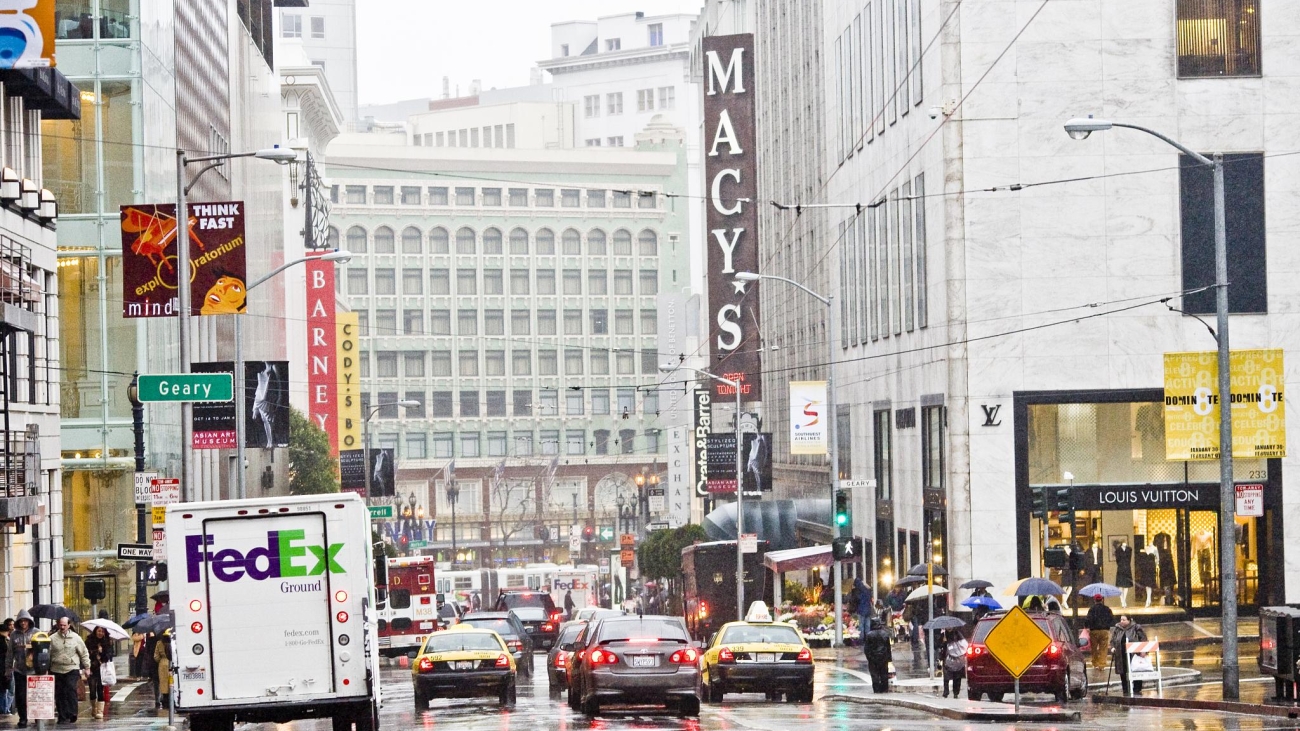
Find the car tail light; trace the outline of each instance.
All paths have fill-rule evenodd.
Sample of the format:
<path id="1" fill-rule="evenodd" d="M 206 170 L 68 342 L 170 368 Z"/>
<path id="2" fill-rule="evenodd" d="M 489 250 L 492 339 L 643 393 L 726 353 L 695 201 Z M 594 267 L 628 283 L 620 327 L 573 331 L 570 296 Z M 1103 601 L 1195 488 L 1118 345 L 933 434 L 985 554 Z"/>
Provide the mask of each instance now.
<path id="1" fill-rule="evenodd" d="M 506 644 L 509 649 L 513 651 L 522 651 L 523 645 L 521 641 L 517 640 L 507 640 Z"/>
<path id="2" fill-rule="evenodd" d="M 553 623 L 549 622 L 546 622 L 541 625 L 542 632 L 549 632 L 554 631 L 555 627 Z"/>
<path id="3" fill-rule="evenodd" d="M 562 612 L 557 610 L 550 613 L 549 617 L 552 622 L 558 622 L 561 618 L 563 616 Z"/>
<path id="4" fill-rule="evenodd" d="M 505 654 L 500 654 L 496 660 L 495 665 L 496 667 L 501 668 L 508 667 L 510 662 L 509 657 Z"/>
<path id="5" fill-rule="evenodd" d="M 800 663 L 812 663 L 812 657 L 810 649 L 804 646 L 799 652 L 796 661 Z"/>
<path id="6" fill-rule="evenodd" d="M 555 667 L 562 668 L 567 666 L 567 653 L 563 652 L 558 652 L 555 657 Z"/>
<path id="7" fill-rule="evenodd" d="M 585 656 L 585 650 L 582 650 L 577 652 L 577 659 L 582 660 Z"/>
<path id="8" fill-rule="evenodd" d="M 1058 657 L 1061 653 L 1061 648 L 1059 644 L 1055 642 L 1051 642 L 1046 651 L 1047 656 L 1052 657 Z"/>
<path id="9" fill-rule="evenodd" d="M 967 648 L 966 654 L 968 658 L 975 658 L 986 652 L 985 646 L 978 644 L 972 644 Z"/>
<path id="10" fill-rule="evenodd" d="M 719 652 L 719 661 L 725 663 L 730 663 L 735 662 L 735 654 L 728 648 L 724 647 Z"/>
<path id="11" fill-rule="evenodd" d="M 600 665 L 614 665 L 618 664 L 619 660 L 616 654 L 609 650 L 597 649 L 592 652 L 590 658 L 592 664 L 597 666 Z"/>
<path id="12" fill-rule="evenodd" d="M 687 649 L 678 650 L 672 653 L 670 657 L 670 662 L 677 664 L 693 664 L 698 660 L 699 654 L 695 648 L 685 648 Z"/>
<path id="13" fill-rule="evenodd" d="M 417 664 L 418 670 L 421 672 L 429 672 L 433 670 L 434 664 L 432 660 L 428 657 L 421 657 Z"/>

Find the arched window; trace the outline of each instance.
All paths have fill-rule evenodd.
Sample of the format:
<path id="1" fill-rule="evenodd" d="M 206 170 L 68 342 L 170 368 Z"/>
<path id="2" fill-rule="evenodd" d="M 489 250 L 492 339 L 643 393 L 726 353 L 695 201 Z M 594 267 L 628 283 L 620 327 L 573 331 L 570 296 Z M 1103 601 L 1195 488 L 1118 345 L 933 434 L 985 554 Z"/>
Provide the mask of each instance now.
<path id="1" fill-rule="evenodd" d="M 540 255 L 555 255 L 555 237 L 553 231 L 547 228 L 543 228 L 538 231 L 536 235 L 536 253 Z"/>
<path id="2" fill-rule="evenodd" d="M 640 256 L 658 256 L 658 241 L 657 234 L 653 231 L 649 229 L 645 229 L 638 235 L 639 251 Z"/>
<path id="3" fill-rule="evenodd" d="M 422 253 L 422 235 L 420 230 L 415 227 L 407 227 L 402 234 L 402 253 L 407 254 L 418 254 Z"/>
<path id="4" fill-rule="evenodd" d="M 483 250 L 483 254 L 502 254 L 502 234 L 500 230 L 494 227 L 485 230 L 483 236 L 484 245 Z"/>
<path id="5" fill-rule="evenodd" d="M 338 229 L 336 227 L 330 226 L 327 231 L 327 247 L 336 250 L 339 248 L 340 236 Z"/>
<path id="6" fill-rule="evenodd" d="M 526 230 L 522 228 L 514 228 L 510 234 L 510 254 L 515 255 L 528 255 L 528 234 Z"/>
<path id="7" fill-rule="evenodd" d="M 617 256 L 632 256 L 632 238 L 630 232 L 625 229 L 618 229 L 613 233 L 612 242 L 613 254 Z"/>
<path id="8" fill-rule="evenodd" d="M 384 226 L 377 228 L 374 235 L 375 245 L 375 253 L 380 254 L 390 254 L 395 253 L 395 249 L 394 234 L 391 228 Z"/>
<path id="9" fill-rule="evenodd" d="M 368 244 L 367 233 L 365 229 L 359 226 L 352 226 L 347 233 L 347 247 L 349 251 L 355 254 L 360 253 L 366 253 L 368 250 Z"/>
<path id="10" fill-rule="evenodd" d="M 449 254 L 449 235 L 446 229 L 441 227 L 436 227 L 430 231 L 429 239 L 430 245 L 430 252 L 433 254 Z"/>
<path id="11" fill-rule="evenodd" d="M 581 238 L 579 232 L 574 229 L 566 229 L 562 235 L 562 253 L 565 255 L 581 255 Z"/>
<path id="12" fill-rule="evenodd" d="M 476 253 L 476 242 L 474 230 L 468 227 L 463 227 L 457 231 L 456 238 L 456 253 L 472 255 Z"/>
<path id="13" fill-rule="evenodd" d="M 607 252 L 607 241 L 605 232 L 599 229 L 592 229 L 588 234 L 588 242 L 589 254 L 595 256 L 604 256 Z"/>

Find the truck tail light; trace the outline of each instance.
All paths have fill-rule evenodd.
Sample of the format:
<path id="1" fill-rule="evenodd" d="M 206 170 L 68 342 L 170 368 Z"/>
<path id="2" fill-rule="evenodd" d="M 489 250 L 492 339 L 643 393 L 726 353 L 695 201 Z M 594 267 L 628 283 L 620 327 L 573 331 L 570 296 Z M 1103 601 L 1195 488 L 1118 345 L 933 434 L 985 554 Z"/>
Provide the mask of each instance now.
<path id="1" fill-rule="evenodd" d="M 203 605 L 201 600 L 197 599 L 194 599 L 189 602 L 189 607 L 190 611 L 194 612 L 198 612 L 202 610 Z"/>
<path id="2" fill-rule="evenodd" d="M 434 664 L 432 660 L 428 657 L 421 657 L 418 662 L 417 665 L 419 672 L 429 672 L 433 670 Z"/>
<path id="3" fill-rule="evenodd" d="M 509 657 L 505 654 L 500 654 L 496 660 L 495 665 L 496 667 L 501 668 L 509 667 L 510 661 Z"/>
<path id="4" fill-rule="evenodd" d="M 336 614 L 336 618 L 337 622 L 342 623 L 346 623 L 350 617 L 346 611 L 341 611 Z"/>
<path id="5" fill-rule="evenodd" d="M 695 664 L 698 659 L 699 655 L 698 651 L 694 648 L 685 648 L 687 649 L 678 650 L 672 653 L 670 657 L 670 662 L 677 664 Z"/>
<path id="6" fill-rule="evenodd" d="M 719 652 L 719 661 L 723 663 L 731 663 L 735 662 L 735 657 L 733 652 L 729 648 L 723 647 Z"/>
<path id="7" fill-rule="evenodd" d="M 810 649 L 804 646 L 799 652 L 796 659 L 796 662 L 801 663 L 812 663 L 812 657 Z"/>
<path id="8" fill-rule="evenodd" d="M 346 602 L 348 598 L 347 592 L 343 590 L 338 590 L 335 594 L 335 600 L 340 603 Z"/>
<path id="9" fill-rule="evenodd" d="M 194 621 L 190 626 L 191 631 L 196 634 L 202 632 L 204 628 L 203 624 L 198 621 Z"/>

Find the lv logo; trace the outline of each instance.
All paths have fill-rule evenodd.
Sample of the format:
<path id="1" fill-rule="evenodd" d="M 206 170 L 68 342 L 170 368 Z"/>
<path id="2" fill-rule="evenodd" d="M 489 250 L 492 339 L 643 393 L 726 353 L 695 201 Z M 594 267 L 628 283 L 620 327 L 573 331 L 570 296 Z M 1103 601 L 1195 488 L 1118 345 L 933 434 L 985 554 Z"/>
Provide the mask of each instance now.
<path id="1" fill-rule="evenodd" d="M 1000 426 L 1002 422 L 999 418 L 999 414 L 1001 405 L 980 405 L 984 415 L 983 427 L 993 427 Z"/>

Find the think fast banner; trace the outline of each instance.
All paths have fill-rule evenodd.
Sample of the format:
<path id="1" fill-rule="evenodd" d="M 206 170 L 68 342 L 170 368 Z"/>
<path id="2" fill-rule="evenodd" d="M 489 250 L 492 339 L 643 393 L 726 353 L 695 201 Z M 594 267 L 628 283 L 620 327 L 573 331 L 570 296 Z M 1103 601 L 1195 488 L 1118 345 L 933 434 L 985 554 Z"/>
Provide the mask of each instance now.
<path id="1" fill-rule="evenodd" d="M 1217 460 L 1219 456 L 1219 429 L 1220 409 L 1217 354 L 1213 352 L 1165 353 L 1164 422 L 1167 460 Z M 1231 388 L 1232 449 L 1233 457 L 1246 459 L 1279 458 L 1285 456 L 1285 435 L 1283 351 L 1279 349 L 1237 350 L 1230 353 Z"/>
<path id="2" fill-rule="evenodd" d="M 188 226 L 190 257 L 191 315 L 241 314 L 245 311 L 246 275 L 244 204 L 238 201 L 190 204 Z M 179 312 L 177 292 L 177 232 L 175 204 L 140 204 L 121 207 L 121 229 L 123 260 L 123 318 L 172 317 Z"/>

